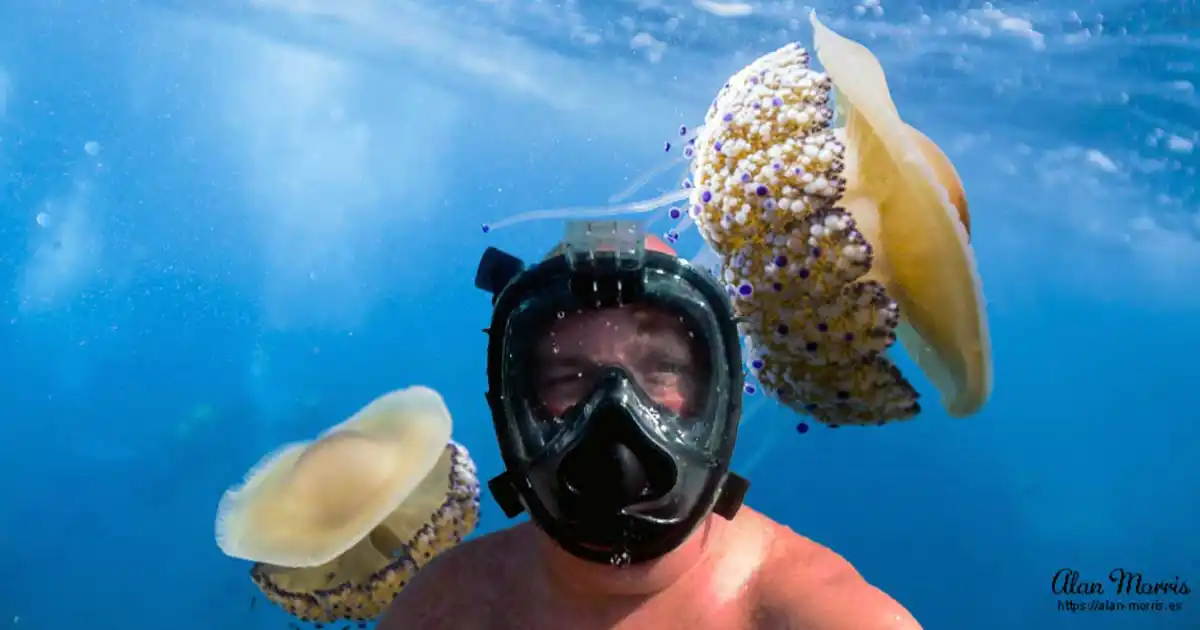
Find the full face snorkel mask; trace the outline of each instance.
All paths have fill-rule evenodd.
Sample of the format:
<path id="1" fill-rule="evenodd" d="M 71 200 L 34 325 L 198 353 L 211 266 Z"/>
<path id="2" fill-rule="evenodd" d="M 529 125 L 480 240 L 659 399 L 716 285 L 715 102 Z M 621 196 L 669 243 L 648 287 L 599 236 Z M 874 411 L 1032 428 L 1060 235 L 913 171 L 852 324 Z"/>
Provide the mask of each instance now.
<path id="1" fill-rule="evenodd" d="M 488 483 L 495 500 L 510 518 L 526 510 L 539 527 L 569 553 L 588 560 L 619 565 L 650 561 L 680 546 L 711 513 L 732 519 L 742 504 L 749 483 L 728 470 L 736 440 L 744 383 L 735 314 L 727 292 L 705 271 L 669 254 L 646 250 L 642 229 L 634 222 L 569 222 L 562 252 L 528 269 L 516 258 L 491 247 L 483 254 L 475 285 L 493 294 L 494 314 L 488 332 L 488 398 L 506 471 Z M 563 386 L 545 368 L 560 351 L 559 342 L 592 349 L 581 356 L 588 363 Z M 686 366 L 664 367 L 662 349 L 686 349 Z M 654 333 L 631 334 L 638 317 L 666 324 Z M 563 324 L 575 326 L 576 333 L 563 333 Z"/>

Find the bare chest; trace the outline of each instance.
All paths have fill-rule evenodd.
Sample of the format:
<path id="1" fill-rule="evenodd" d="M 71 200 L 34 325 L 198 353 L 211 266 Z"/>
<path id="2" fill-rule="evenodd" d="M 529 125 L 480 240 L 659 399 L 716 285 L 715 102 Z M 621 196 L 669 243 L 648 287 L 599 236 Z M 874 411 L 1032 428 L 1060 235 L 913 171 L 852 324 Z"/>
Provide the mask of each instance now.
<path id="1" fill-rule="evenodd" d="M 551 604 L 547 605 L 510 605 L 504 610 L 493 609 L 486 625 L 481 625 L 480 630 L 561 630 L 566 627 L 575 630 L 752 630 L 757 627 L 752 621 L 752 612 L 744 597 L 721 600 L 695 593 L 690 597 L 671 595 L 658 597 L 635 606 L 623 606 L 600 610 L 565 610 Z"/>
<path id="2" fill-rule="evenodd" d="M 477 626 L 482 630 L 612 630 L 760 630 L 755 620 L 752 589 L 749 581 L 750 571 L 737 571 L 735 567 L 721 567 L 732 570 L 714 572 L 701 579 L 688 581 L 648 599 L 586 610 L 553 597 L 530 597 L 493 601 L 485 624 Z"/>

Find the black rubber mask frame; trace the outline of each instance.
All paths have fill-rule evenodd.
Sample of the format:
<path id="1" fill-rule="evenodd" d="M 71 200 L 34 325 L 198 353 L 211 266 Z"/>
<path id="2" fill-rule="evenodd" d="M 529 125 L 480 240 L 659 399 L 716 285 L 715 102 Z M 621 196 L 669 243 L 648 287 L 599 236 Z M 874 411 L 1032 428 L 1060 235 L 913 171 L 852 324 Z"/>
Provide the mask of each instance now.
<path id="1" fill-rule="evenodd" d="M 491 248 L 484 255 L 475 284 L 493 292 L 495 307 L 489 329 L 488 367 L 489 389 L 487 395 L 505 464 L 510 470 L 526 468 L 546 445 L 546 436 L 536 435 L 536 411 L 530 401 L 528 377 L 523 362 L 545 321 L 559 313 L 640 303 L 668 310 L 686 319 L 688 328 L 705 337 L 700 345 L 709 349 L 710 381 L 706 402 L 699 406 L 705 418 L 688 419 L 694 426 L 709 426 L 713 433 L 698 440 L 693 434 L 681 446 L 702 448 L 708 456 L 728 460 L 734 444 L 741 407 L 744 382 L 739 339 L 733 308 L 727 292 L 708 272 L 670 255 L 638 248 L 633 251 L 590 251 L 574 254 L 570 250 L 525 270 L 518 259 Z"/>
<path id="2" fill-rule="evenodd" d="M 644 558 L 654 557 L 680 543 L 709 511 L 730 519 L 740 506 L 748 484 L 728 471 L 740 418 L 744 381 L 739 340 L 732 304 L 724 288 L 707 272 L 670 255 L 645 250 L 639 238 L 634 247 L 572 249 L 528 269 L 516 258 L 489 247 L 480 265 L 475 285 L 493 293 L 494 310 L 489 333 L 487 398 L 507 471 L 489 484 L 498 503 L 510 518 L 527 509 L 545 531 L 561 542 L 579 538 L 580 529 L 592 526 L 556 513 L 567 507 L 553 488 L 556 481 L 546 476 L 557 472 L 559 460 L 589 429 L 577 420 L 586 415 L 581 407 L 563 415 L 566 427 L 549 432 L 538 428 L 537 410 L 530 404 L 528 374 L 519 369 L 544 320 L 558 313 L 645 303 L 677 314 L 703 338 L 699 345 L 711 353 L 708 391 L 694 418 L 673 418 L 641 397 L 640 408 L 629 411 L 639 432 L 652 447 L 668 455 L 679 470 L 674 494 L 678 509 L 657 515 L 650 504 L 637 522 L 628 518 L 615 525 L 598 516 L 593 526 L 613 530 L 604 536 L 622 536 Z M 591 552 L 576 545 L 572 553 L 603 561 L 605 551 Z M 670 430 L 684 425 L 704 428 L 698 433 L 682 434 Z"/>

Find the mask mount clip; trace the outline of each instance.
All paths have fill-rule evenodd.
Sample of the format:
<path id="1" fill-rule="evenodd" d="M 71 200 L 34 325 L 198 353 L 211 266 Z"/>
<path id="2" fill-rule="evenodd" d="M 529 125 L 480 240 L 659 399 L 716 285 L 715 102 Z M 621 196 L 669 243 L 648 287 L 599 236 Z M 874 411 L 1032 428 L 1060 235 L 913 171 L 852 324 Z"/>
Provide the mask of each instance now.
<path id="1" fill-rule="evenodd" d="M 735 473 L 729 472 L 725 479 L 714 506 L 713 513 L 728 520 L 732 520 L 743 505 L 749 486 L 749 481 Z"/>
<path id="2" fill-rule="evenodd" d="M 481 258 L 475 279 L 475 286 L 480 289 L 492 294 L 494 304 L 503 289 L 518 275 L 526 268 L 524 262 L 514 256 L 493 247 L 488 247 Z"/>
<path id="3" fill-rule="evenodd" d="M 494 499 L 505 514 L 507 518 L 513 518 L 525 511 L 524 506 L 509 474 L 505 472 L 495 477 L 488 482 L 488 487 Z"/>
<path id="4" fill-rule="evenodd" d="M 640 299 L 644 291 L 645 237 L 639 223 L 631 221 L 572 221 L 567 224 L 565 240 L 567 261 L 574 273 L 571 280 L 571 293 L 583 303 L 595 307 L 615 306 Z"/>

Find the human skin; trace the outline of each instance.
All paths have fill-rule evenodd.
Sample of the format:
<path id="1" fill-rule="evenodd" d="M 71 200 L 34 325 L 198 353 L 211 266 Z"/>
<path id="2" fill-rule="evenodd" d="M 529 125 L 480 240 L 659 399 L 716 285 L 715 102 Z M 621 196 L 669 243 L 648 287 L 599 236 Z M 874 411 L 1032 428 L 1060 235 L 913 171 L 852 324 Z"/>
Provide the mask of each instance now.
<path id="1" fill-rule="evenodd" d="M 920 626 L 900 604 L 865 581 L 841 556 L 744 506 L 731 521 L 711 514 L 681 546 L 657 560 L 622 568 L 581 560 L 565 551 L 529 522 L 467 542 L 436 558 L 404 588 L 377 627 L 381 630 L 673 630 L 920 630 Z M 666 314 L 626 307 L 585 313 L 557 321 L 539 349 L 538 391 L 545 409 L 554 416 L 564 412 L 586 393 L 589 380 L 569 378 L 606 365 L 625 365 L 650 397 L 676 412 L 686 411 L 700 376 L 692 371 L 698 364 L 681 323 Z M 673 254 L 666 245 L 655 239 L 646 246 Z"/>

